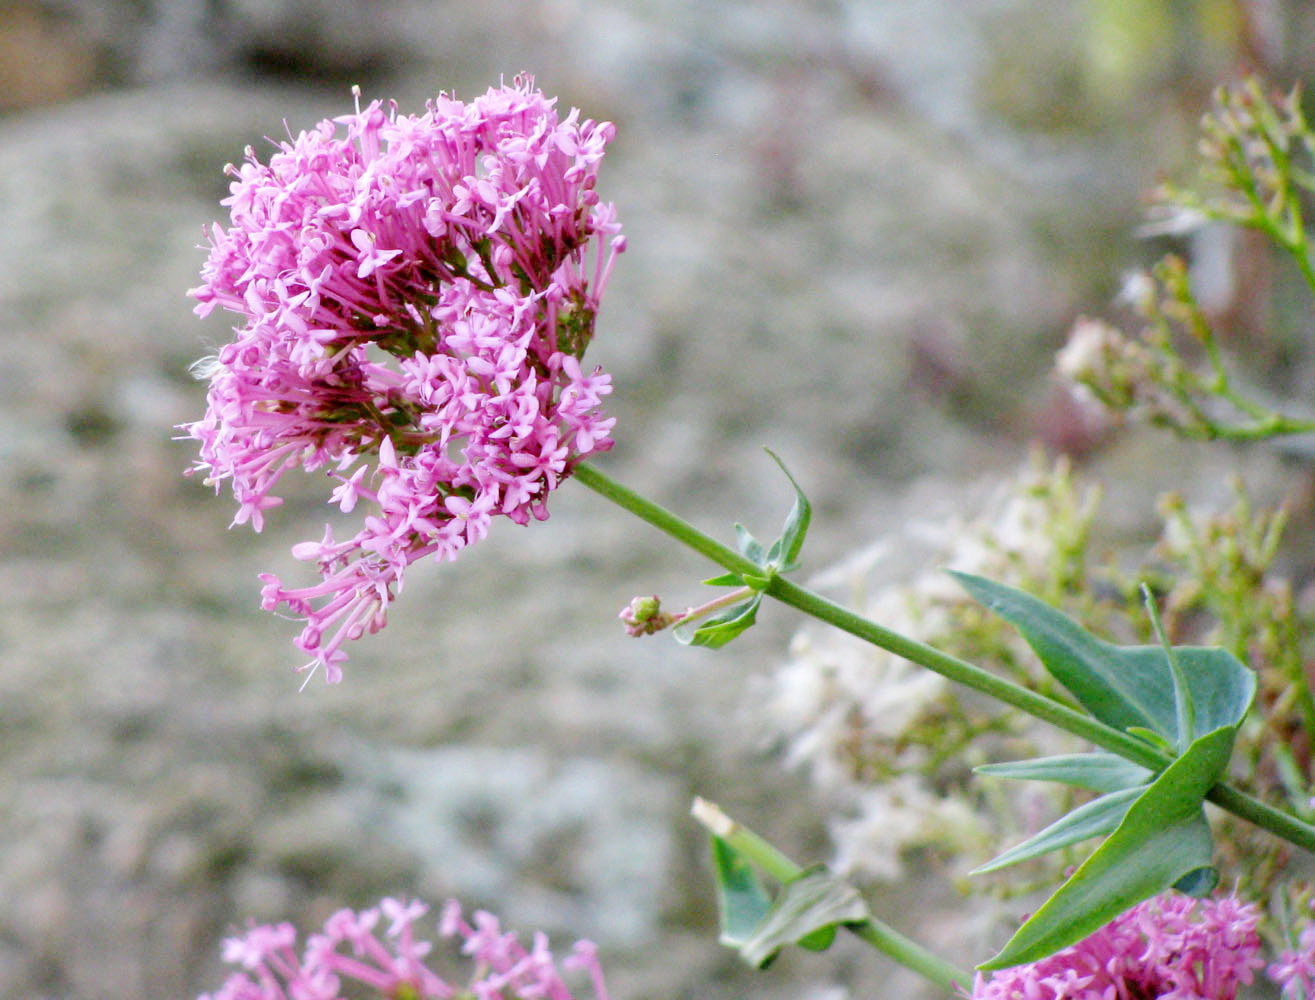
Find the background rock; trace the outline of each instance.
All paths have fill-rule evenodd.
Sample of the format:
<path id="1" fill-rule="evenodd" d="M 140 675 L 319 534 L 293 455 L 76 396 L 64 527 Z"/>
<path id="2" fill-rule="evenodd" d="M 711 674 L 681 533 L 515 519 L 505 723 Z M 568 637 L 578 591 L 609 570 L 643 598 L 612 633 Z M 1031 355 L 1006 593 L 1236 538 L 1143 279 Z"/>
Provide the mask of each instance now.
<path id="1" fill-rule="evenodd" d="M 1161 61 L 1130 67 L 1103 5 L 906 0 L 896 3 L 457 2 L 282 0 L 18 3 L 0 13 L 0 421 L 0 995 L 30 998 L 185 996 L 220 983 L 219 937 L 251 917 L 311 923 L 384 894 L 458 895 L 525 931 L 543 925 L 563 950 L 577 934 L 601 941 L 617 997 L 800 997 L 830 981 L 912 997 L 918 987 L 850 942 L 823 957 L 791 956 L 760 977 L 717 949 L 700 835 L 683 816 L 692 793 L 711 796 L 806 860 L 828 853 L 807 787 L 761 752 L 749 684 L 781 658 L 794 618 L 771 608 L 760 627 L 718 655 L 623 637 L 614 614 L 636 592 L 693 602 L 707 567 L 578 487 L 560 491 L 549 522 L 524 531 L 504 524 L 457 564 L 415 571 L 385 633 L 357 645 L 343 685 L 297 693 L 290 625 L 258 611 L 257 571 L 291 569 L 290 544 L 319 534 L 324 507 L 318 479 L 292 492 L 263 535 L 226 530 L 232 503 L 179 476 L 194 454 L 170 429 L 202 413 L 204 392 L 186 368 L 227 333 L 228 319 L 194 320 L 184 290 L 197 282 L 200 230 L 227 189 L 220 169 L 247 145 L 343 111 L 353 82 L 414 112 L 438 88 L 469 96 L 525 67 L 566 105 L 619 124 L 602 180 L 629 234 L 590 357 L 614 373 L 618 444 L 608 471 L 726 538 L 733 520 L 770 531 L 790 500 L 762 445 L 780 452 L 818 507 L 807 565 L 816 568 L 888 530 L 922 497 L 1019 464 L 1029 440 L 1056 423 L 1044 373 L 1073 315 L 1103 308 L 1123 268 L 1160 251 L 1128 237 L 1154 171 L 1180 164 L 1208 89 L 1241 58 L 1264 57 L 1280 81 L 1302 72 L 1310 15 L 1273 3 L 1277 27 L 1200 28 L 1228 4 L 1191 3 L 1172 25 L 1142 12 Z M 1105 456 L 1132 511 L 1160 487 L 1208 480 L 1135 441 Z M 888 890 L 877 905 L 945 943 L 957 936 L 952 890 L 932 882 Z M 1116 40 L 1096 50 L 1093 27 Z"/>

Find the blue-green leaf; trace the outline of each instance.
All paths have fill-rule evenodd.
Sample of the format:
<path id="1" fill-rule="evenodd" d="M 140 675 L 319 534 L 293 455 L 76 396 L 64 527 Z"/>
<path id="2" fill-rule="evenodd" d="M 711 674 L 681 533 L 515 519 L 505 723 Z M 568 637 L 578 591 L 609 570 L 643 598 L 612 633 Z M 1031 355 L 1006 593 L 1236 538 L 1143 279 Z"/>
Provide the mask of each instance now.
<path id="1" fill-rule="evenodd" d="M 1101 793 L 1105 793 L 1147 784 L 1153 776 L 1153 772 L 1111 753 L 1096 751 L 1087 753 L 1060 755 L 1023 761 L 986 764 L 974 768 L 975 773 L 1018 780 L 1034 780 L 1056 782 Z"/>
<path id="2" fill-rule="evenodd" d="M 697 623 L 677 626 L 673 633 L 682 644 L 716 649 L 727 644 L 749 628 L 755 623 L 757 610 L 762 598 L 762 593 L 755 593 L 750 599 Z"/>
<path id="3" fill-rule="evenodd" d="M 1175 656 L 1185 678 L 1194 714 L 1191 742 L 1220 728 L 1239 725 L 1248 712 L 1255 693 L 1256 675 L 1230 652 L 1221 647 L 1174 647 Z M 1132 673 L 1150 679 L 1150 689 L 1155 691 L 1163 722 L 1151 728 L 1177 747 L 1177 721 L 1174 707 L 1172 675 L 1162 649 L 1157 646 L 1139 646 L 1119 647 L 1110 645 L 1121 657 L 1122 667 Z"/>
<path id="4" fill-rule="evenodd" d="M 785 520 L 781 535 L 772 546 L 768 557 L 780 572 L 787 572 L 797 567 L 799 557 L 811 520 L 811 505 L 800 487 L 783 462 L 774 452 L 767 450 L 768 455 L 772 458 L 789 480 L 795 492 L 795 500 Z"/>
<path id="5" fill-rule="evenodd" d="M 743 556 L 761 567 L 765 560 L 765 552 L 762 546 L 742 524 L 736 523 L 735 528 L 738 549 Z"/>
<path id="6" fill-rule="evenodd" d="M 1085 937 L 1130 907 L 1179 883 L 1198 886 L 1208 877 L 1202 870 L 1211 868 L 1212 840 L 1201 802 L 1222 773 L 1232 752 L 1235 729 L 1226 726 L 1195 740 L 1131 805 L 1119 826 L 1077 870 L 1019 929 L 1000 952 L 978 968 L 991 970 L 1039 960 Z"/>
<path id="7" fill-rule="evenodd" d="M 1119 730 L 1143 729 L 1155 733 L 1171 747 L 1183 746 L 1219 728 L 1237 725 L 1247 712 L 1255 691 L 1255 675 L 1225 649 L 1184 647 L 1174 650 L 1192 707 L 1193 729 L 1189 739 L 1179 739 L 1173 675 L 1163 649 L 1157 646 L 1119 647 L 1098 639 L 1076 623 L 1031 595 L 977 576 L 955 572 L 954 577 L 978 601 L 1016 627 L 1036 653 L 1045 667 L 1094 717 Z"/>
<path id="8" fill-rule="evenodd" d="M 1111 792 L 1074 809 L 1049 826 L 983 865 L 973 870 L 970 874 L 988 873 L 1115 830 L 1143 790 L 1139 786 Z"/>
<path id="9" fill-rule="evenodd" d="M 842 882 L 824 867 L 819 866 L 807 870 L 785 884 L 773 902 L 770 910 L 738 950 L 746 962 L 761 968 L 771 961 L 783 946 L 795 944 L 821 951 L 829 946 L 839 926 L 861 922 L 869 918 L 868 908 L 855 889 Z"/>
<path id="10" fill-rule="evenodd" d="M 754 872 L 752 865 L 722 839 L 714 835 L 712 839 L 712 857 L 716 881 L 720 924 L 720 943 L 738 949 L 752 936 L 753 932 L 771 907 L 771 901 Z"/>
<path id="11" fill-rule="evenodd" d="M 1185 751 L 1195 735 L 1195 705 L 1177 656 L 1169 641 L 1161 620 L 1154 595 L 1149 585 L 1143 581 L 1140 588 L 1154 633 L 1158 640 L 1170 672 L 1175 706 L 1175 721 L 1174 730 L 1178 740 L 1171 752 L 1179 754 Z"/>
<path id="12" fill-rule="evenodd" d="M 1162 735 L 1150 729 L 1140 726 L 1131 726 L 1126 729 L 1128 734 L 1146 743 L 1169 756 L 1175 756 L 1179 749 L 1173 745 Z"/>
<path id="13" fill-rule="evenodd" d="M 702 581 L 704 585 L 737 587 L 745 585 L 743 579 L 737 574 L 732 572 L 728 572 Z"/>

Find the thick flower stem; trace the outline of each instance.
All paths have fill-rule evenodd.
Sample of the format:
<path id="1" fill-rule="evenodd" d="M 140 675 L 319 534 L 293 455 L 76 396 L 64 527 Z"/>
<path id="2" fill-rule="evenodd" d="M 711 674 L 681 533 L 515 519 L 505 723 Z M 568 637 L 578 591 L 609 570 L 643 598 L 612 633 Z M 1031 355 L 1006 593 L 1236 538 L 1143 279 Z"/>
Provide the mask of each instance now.
<path id="1" fill-rule="evenodd" d="M 735 551 L 710 537 L 674 513 L 634 492 L 600 471 L 590 463 L 583 462 L 576 465 L 573 471 L 574 479 L 698 552 L 731 572 L 755 574 L 762 572 L 758 566 Z"/>
<path id="2" fill-rule="evenodd" d="M 1158 773 L 1171 763 L 1171 758 L 1144 742 L 1065 705 L 920 642 L 890 630 L 780 576 L 773 577 L 764 591 L 779 601 L 890 652 L 991 697 Z M 731 572 L 761 575 L 762 569 L 732 549 L 707 536 L 685 520 L 613 480 L 586 462 L 575 466 L 575 479 Z M 1216 784 L 1207 797 L 1217 805 L 1309 851 L 1315 852 L 1315 828 L 1226 784 Z"/>
<path id="3" fill-rule="evenodd" d="M 869 916 L 862 921 L 845 926 L 849 931 L 876 949 L 950 993 L 961 995 L 972 988 L 972 977 L 874 917 Z M 696 819 L 740 855 L 760 868 L 773 879 L 783 883 L 798 877 L 804 869 L 755 832 L 732 819 L 713 803 L 696 797 L 691 812 Z"/>

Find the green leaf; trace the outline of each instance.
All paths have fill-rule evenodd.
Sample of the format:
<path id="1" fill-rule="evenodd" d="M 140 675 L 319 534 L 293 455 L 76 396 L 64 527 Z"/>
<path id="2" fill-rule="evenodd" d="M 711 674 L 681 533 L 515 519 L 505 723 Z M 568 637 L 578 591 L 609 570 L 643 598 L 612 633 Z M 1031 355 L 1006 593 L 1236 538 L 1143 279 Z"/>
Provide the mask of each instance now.
<path id="1" fill-rule="evenodd" d="M 1109 833 L 1116 829 L 1143 790 L 1139 786 L 1111 792 L 1074 809 L 1057 821 L 1026 840 L 969 873 L 982 874 L 997 870 L 1078 842 Z"/>
<path id="2" fill-rule="evenodd" d="M 1175 647 L 1174 651 L 1185 676 L 1195 715 L 1192 736 L 1193 741 L 1220 728 L 1240 725 L 1250 708 L 1256 689 L 1256 674 L 1227 650 L 1214 647 Z M 1126 651 L 1148 659 L 1160 652 L 1152 647 L 1133 647 Z"/>
<path id="3" fill-rule="evenodd" d="M 735 528 L 738 549 L 743 556 L 758 565 L 763 565 L 765 558 L 765 553 L 762 546 L 742 524 L 736 523 Z"/>
<path id="4" fill-rule="evenodd" d="M 1101 793 L 1107 793 L 1148 783 L 1153 776 L 1153 772 L 1111 753 L 1097 751 L 1086 753 L 1061 755 L 1022 761 L 980 765 L 974 768 L 975 773 L 1018 780 L 1033 780 L 1057 782 Z"/>
<path id="5" fill-rule="evenodd" d="M 1017 628 L 1048 670 L 1094 717 L 1119 730 L 1144 729 L 1156 733 L 1171 746 L 1183 746 L 1222 727 L 1237 725 L 1247 712 L 1255 691 L 1255 675 L 1225 649 L 1181 647 L 1174 650 L 1193 710 L 1191 739 L 1179 739 L 1173 675 L 1163 649 L 1157 646 L 1121 647 L 1099 640 L 1070 619 L 1029 594 L 973 575 L 954 572 L 955 579 L 978 601 Z"/>
<path id="6" fill-rule="evenodd" d="M 1132 804 L 1120 825 L 1078 869 L 1019 929 L 1000 952 L 978 968 L 990 971 L 1041 959 L 1085 937 L 1130 907 L 1181 882 L 1200 885 L 1200 870 L 1211 868 L 1212 840 L 1202 805 L 1204 797 L 1225 769 L 1232 750 L 1236 730 L 1225 726 L 1194 741 Z"/>
<path id="7" fill-rule="evenodd" d="M 717 886 L 717 894 L 721 932 L 719 941 L 724 945 L 738 949 L 748 940 L 771 906 L 771 901 L 758 879 L 751 864 L 722 839 L 714 835 L 711 839 L 714 870 Z"/>
<path id="8" fill-rule="evenodd" d="M 797 567 L 799 557 L 811 520 L 811 505 L 799 485 L 780 458 L 769 449 L 765 449 L 789 480 L 795 492 L 795 500 L 785 520 L 781 535 L 772 546 L 769 555 L 769 560 L 775 563 L 779 572 L 787 572 Z"/>
<path id="9" fill-rule="evenodd" d="M 976 576 L 951 571 L 953 575 L 974 599 L 1016 627 L 1036 653 L 1047 670 L 1061 683 L 1097 718 L 1120 730 L 1135 726 L 1156 729 L 1155 692 L 1138 678 L 1127 676 L 1115 649 L 1102 642 L 1060 613 L 1036 598 L 1021 591 Z"/>
<path id="10" fill-rule="evenodd" d="M 758 607 L 762 599 L 762 593 L 755 593 L 749 600 L 736 605 L 718 614 L 702 620 L 696 627 L 693 623 L 677 626 L 673 633 L 681 644 L 715 649 L 725 645 L 740 635 L 754 624 Z"/>
<path id="11" fill-rule="evenodd" d="M 737 587 L 745 585 L 743 579 L 733 571 L 701 581 L 704 585 Z"/>
<path id="12" fill-rule="evenodd" d="M 1132 726 L 1127 729 L 1128 734 L 1150 745 L 1169 756 L 1177 755 L 1178 749 L 1159 733 L 1141 726 Z"/>
<path id="13" fill-rule="evenodd" d="M 1173 750 L 1176 755 L 1185 751 L 1195 733 L 1195 705 L 1176 655 L 1161 621 L 1153 592 L 1147 583 L 1143 582 L 1140 588 L 1154 633 L 1158 640 L 1171 676 L 1175 708 L 1175 723 L 1174 728 L 1178 741 Z"/>
<path id="14" fill-rule="evenodd" d="M 829 946 L 839 926 L 863 922 L 870 916 L 866 905 L 855 889 L 841 881 L 824 867 L 818 866 L 806 870 L 783 886 L 766 915 L 739 949 L 742 959 L 760 969 L 769 963 L 784 945 L 797 944 L 819 951 Z"/>

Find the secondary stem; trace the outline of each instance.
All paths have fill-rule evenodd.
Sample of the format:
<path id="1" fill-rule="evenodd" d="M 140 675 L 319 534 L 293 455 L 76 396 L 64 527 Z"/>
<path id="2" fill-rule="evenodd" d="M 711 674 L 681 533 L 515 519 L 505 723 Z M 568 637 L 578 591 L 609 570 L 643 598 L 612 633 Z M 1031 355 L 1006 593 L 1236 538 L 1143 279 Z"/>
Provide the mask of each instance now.
<path id="1" fill-rule="evenodd" d="M 679 625 L 697 620 L 752 596 L 753 592 L 751 588 L 745 586 L 736 589 L 722 596 L 697 607 L 689 607 L 685 611 L 672 615 L 672 625 Z"/>
<path id="2" fill-rule="evenodd" d="M 1018 709 L 1156 772 L 1170 765 L 1172 759 L 1146 743 L 1067 706 L 904 635 L 892 631 L 778 575 L 771 580 L 765 592 L 776 599 L 866 641 Z M 761 575 L 761 567 L 700 531 L 679 516 L 622 485 L 586 462 L 575 467 L 575 479 L 731 572 Z M 1218 783 L 1207 796 L 1213 803 L 1307 850 L 1315 852 L 1315 828 L 1226 784 Z"/>

